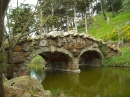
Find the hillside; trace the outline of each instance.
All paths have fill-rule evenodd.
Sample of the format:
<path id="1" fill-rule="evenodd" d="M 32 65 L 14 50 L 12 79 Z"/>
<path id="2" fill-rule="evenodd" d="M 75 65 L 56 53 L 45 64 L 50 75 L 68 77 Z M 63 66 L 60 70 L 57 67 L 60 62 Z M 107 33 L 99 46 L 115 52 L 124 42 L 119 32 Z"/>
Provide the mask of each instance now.
<path id="1" fill-rule="evenodd" d="M 114 31 L 113 30 L 118 28 L 119 26 L 119 28 L 125 25 L 130 25 L 130 3 L 127 3 L 127 4 L 126 8 L 124 5 L 124 10 L 120 11 L 120 12 L 115 14 L 115 17 L 112 17 L 112 13 L 110 12 L 106 12 L 106 16 L 109 17 L 109 22 L 108 24 L 106 20 L 104 20 L 103 15 L 104 14 L 99 14 L 92 18 L 90 25 L 89 23 L 88 34 L 93 36 L 97 38 L 104 39 L 109 36 L 107 35 L 111 33 L 110 32 Z M 83 32 L 86 30 L 84 29 L 86 28 L 82 27 L 78 29 L 79 32 Z"/>

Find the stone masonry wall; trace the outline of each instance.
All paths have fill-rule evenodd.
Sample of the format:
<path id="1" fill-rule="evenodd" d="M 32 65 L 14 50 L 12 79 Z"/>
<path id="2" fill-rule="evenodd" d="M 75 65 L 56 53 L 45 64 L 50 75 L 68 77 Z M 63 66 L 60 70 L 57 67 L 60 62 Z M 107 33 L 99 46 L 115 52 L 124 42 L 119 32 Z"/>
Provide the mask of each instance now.
<path id="1" fill-rule="evenodd" d="M 78 64 L 79 65 L 78 61 L 81 55 L 87 51 L 87 52 L 91 51 L 95 51 L 98 52 L 101 58 L 106 58 L 114 56 L 119 54 L 119 52 L 115 45 L 111 46 L 107 43 L 103 42 L 85 34 L 69 33 L 63 33 L 65 34 L 56 35 L 56 36 L 49 34 L 44 34 L 40 36 L 38 36 L 34 38 L 28 38 L 21 41 L 20 41 L 14 49 L 14 59 L 15 69 L 14 67 L 15 72 L 19 72 L 23 71 L 27 69 L 27 65 L 35 55 L 40 54 L 42 54 L 46 52 L 51 52 L 49 53 L 57 52 L 62 53 L 68 56 L 70 59 L 68 62 L 69 68 L 71 70 L 78 70 L 79 68 Z M 65 67 L 64 69 L 66 69 Z"/>

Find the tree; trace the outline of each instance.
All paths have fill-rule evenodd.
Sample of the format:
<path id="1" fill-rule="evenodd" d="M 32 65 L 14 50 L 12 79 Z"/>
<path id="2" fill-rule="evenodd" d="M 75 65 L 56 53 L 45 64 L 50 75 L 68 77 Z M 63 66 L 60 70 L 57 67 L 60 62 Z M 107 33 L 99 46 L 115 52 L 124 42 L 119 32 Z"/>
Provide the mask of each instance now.
<path id="1" fill-rule="evenodd" d="M 106 3 L 106 7 L 107 11 L 111 11 L 112 13 L 112 17 L 116 16 L 115 15 L 114 12 L 117 12 L 122 6 L 122 0 L 107 0 Z"/>
<path id="2" fill-rule="evenodd" d="M 114 12 L 113 1 L 114 0 L 110 0 L 110 4 L 112 11 L 112 17 L 116 16 L 115 15 Z"/>
<path id="3" fill-rule="evenodd" d="M 39 0 L 39 10 L 41 11 L 42 19 L 39 19 L 39 23 L 42 22 L 42 28 L 44 25 L 44 29 L 52 30 L 53 29 L 56 27 L 59 27 L 58 22 L 59 24 L 59 19 L 60 17 L 59 16 L 60 12 L 58 15 L 59 9 L 59 5 L 60 7 L 61 0 L 47 0 L 41 1 Z M 50 31 L 45 31 L 48 32 Z"/>
<path id="4" fill-rule="evenodd" d="M 74 21 L 76 32 L 78 32 L 77 26 L 76 15 L 76 8 L 77 4 L 76 0 L 74 0 Z"/>
<path id="5" fill-rule="evenodd" d="M 90 4 L 92 5 L 93 0 L 64 0 L 61 2 L 60 2 L 61 0 L 45 0 L 43 1 L 39 0 L 40 2 L 40 6 L 46 5 L 45 6 L 47 7 L 45 7 L 40 11 L 42 11 L 43 21 L 43 22 L 46 21 L 47 17 L 51 14 L 51 16 L 48 20 L 45 25 L 48 28 L 52 28 L 57 27 L 55 28 L 59 29 L 59 25 L 60 26 L 61 30 L 68 31 L 71 27 L 71 30 L 74 26 L 75 24 L 75 28 L 77 28 L 76 26 L 77 24 L 75 20 L 75 17 L 78 17 L 76 16 L 80 14 L 79 13 L 81 14 L 82 12 L 82 16 L 84 14 L 85 16 L 85 14 L 87 15 L 89 9 Z M 87 22 L 87 17 L 89 16 L 86 16 L 86 20 Z M 61 25 L 60 25 L 57 24 L 61 23 Z M 86 27 L 87 29 L 87 24 Z M 78 11 L 78 14 L 77 13 Z"/>
<path id="6" fill-rule="evenodd" d="M 34 16 L 30 16 L 32 15 L 31 7 L 27 4 L 22 4 L 18 7 L 13 9 L 8 9 L 10 10 L 6 16 L 7 16 L 7 23 L 8 33 L 6 29 L 5 31 L 6 33 L 5 36 L 7 37 L 9 46 L 8 47 L 8 59 L 10 64 L 8 65 L 7 72 L 7 78 L 9 79 L 13 78 L 14 69 L 12 68 L 14 68 L 13 55 L 13 50 L 15 46 L 14 43 L 17 44 L 17 43 L 13 41 L 17 39 L 14 38 L 18 38 L 20 36 L 21 32 L 23 37 L 23 35 L 25 35 L 26 36 L 30 34 L 28 33 L 31 33 L 34 28 L 33 25 L 35 21 L 34 20 Z M 25 25 L 29 25 L 26 28 L 25 30 L 24 27 Z M 27 22 L 29 17 L 30 17 L 30 19 L 29 23 Z M 24 30 L 24 34 L 22 33 L 23 30 Z"/>
<path id="7" fill-rule="evenodd" d="M 65 30 L 69 31 L 69 27 L 70 23 L 68 22 L 70 22 L 70 18 L 75 16 L 73 15 L 75 14 L 70 14 L 73 13 L 73 7 L 74 1 L 72 0 L 64 0 L 63 5 L 65 9 L 65 13 L 66 19 L 65 18 L 66 22 L 66 27 L 67 29 Z"/>
<path id="8" fill-rule="evenodd" d="M 8 60 L 9 60 L 8 62 L 10 63 L 7 69 L 7 78 L 9 79 L 13 78 L 14 69 L 13 54 L 13 50 L 17 44 L 20 39 L 25 38 L 31 34 L 29 33 L 33 33 L 34 32 L 33 30 L 35 29 L 34 25 L 35 23 L 34 14 L 36 10 L 35 9 L 33 13 L 31 10 L 31 6 L 27 4 L 21 4 L 19 7 L 12 9 L 11 8 L 7 15 L 7 26 L 8 30 L 9 31 L 5 30 L 6 34 L 5 35 L 7 38 L 9 46 L 8 47 Z"/>
<path id="9" fill-rule="evenodd" d="M 2 45 L 3 39 L 3 35 L 4 29 L 3 31 L 4 23 L 4 14 L 6 10 L 9 3 L 9 0 L 0 0 L 0 50 Z M 2 63 L 0 60 L 0 97 L 5 97 L 4 92 L 3 82 L 2 77 L 2 73 L 1 69 Z M 0 53 L 1 55 L 1 51 Z"/>
<path id="10" fill-rule="evenodd" d="M 31 10 L 31 6 L 28 4 L 22 4 L 17 8 L 10 9 L 10 12 L 7 14 L 10 20 L 8 20 L 12 22 L 9 22 L 9 27 L 8 25 L 9 28 L 7 29 L 10 29 L 10 32 L 8 33 L 12 33 L 14 35 L 19 35 L 17 34 L 21 33 L 22 30 L 28 19 L 28 17 L 30 17 L 31 16 L 33 12 Z M 29 33 L 33 31 L 34 29 L 34 25 L 33 24 L 35 23 L 34 16 L 32 16 L 27 28 L 26 29 L 24 33 Z"/>
<path id="11" fill-rule="evenodd" d="M 107 20 L 107 19 L 104 9 L 105 11 L 104 4 L 104 0 L 100 0 L 101 8 L 103 15 L 105 20 Z"/>
<path id="12" fill-rule="evenodd" d="M 93 8 L 93 12 L 97 12 L 95 13 L 98 14 L 101 12 L 101 6 L 100 2 L 96 2 L 95 6 Z"/>
<path id="13" fill-rule="evenodd" d="M 53 9 L 54 13 L 53 11 L 53 16 L 51 16 L 51 17 L 47 22 L 45 25 L 49 26 L 49 28 L 52 28 L 52 25 L 54 25 L 54 27 L 59 28 L 57 29 L 62 28 L 60 29 L 65 31 L 69 30 L 71 27 L 71 30 L 74 26 L 74 23 L 76 26 L 75 20 L 74 22 L 74 17 L 76 17 L 77 13 L 77 0 L 63 0 L 64 1 L 60 2 L 62 0 L 52 0 L 51 1 L 51 3 L 47 4 L 45 8 L 43 10 L 42 8 L 43 16 L 44 17 L 48 17 L 49 14 L 52 14 L 52 9 Z M 44 6 L 47 1 L 49 2 L 50 0 L 44 0 L 40 5 L 41 7 L 44 3 Z M 54 1 L 53 4 L 53 6 L 54 8 L 52 8 L 52 2 L 53 1 Z M 43 21 L 45 21 L 44 19 Z M 60 26 L 59 24 L 60 22 Z M 55 3 L 57 4 L 54 4 Z"/>
<path id="14" fill-rule="evenodd" d="M 78 12 L 79 10 L 82 14 L 83 12 L 84 17 L 85 29 L 85 33 L 88 34 L 88 21 L 89 15 L 88 17 L 89 14 L 90 6 L 93 1 L 94 0 L 79 0 L 78 2 L 79 6 L 78 7 Z"/>
<path id="15" fill-rule="evenodd" d="M 4 1 L 2 0 L 0 2 L 0 48 L 1 50 L 2 42 L 3 32 L 4 20 L 4 16 L 3 5 Z M 4 94 L 4 90 L 2 76 L 2 61 L 0 59 L 0 97 L 5 97 Z M 0 50 L 0 55 L 2 55 L 1 52 Z"/>

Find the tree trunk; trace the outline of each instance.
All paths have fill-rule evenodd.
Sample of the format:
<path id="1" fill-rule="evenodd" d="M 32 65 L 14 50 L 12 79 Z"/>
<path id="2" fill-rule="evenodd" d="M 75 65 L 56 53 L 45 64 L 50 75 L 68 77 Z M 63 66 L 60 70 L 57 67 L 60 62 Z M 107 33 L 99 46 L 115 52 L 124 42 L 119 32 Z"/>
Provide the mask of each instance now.
<path id="1" fill-rule="evenodd" d="M 68 5 L 67 3 L 66 12 L 66 27 L 67 29 L 65 30 L 69 31 L 69 22 L 68 9 Z"/>
<path id="2" fill-rule="evenodd" d="M 74 19 L 75 29 L 77 33 L 78 31 L 77 26 L 77 22 L 76 18 L 77 20 L 76 15 L 76 1 L 73 3 L 75 3 L 74 6 Z"/>
<path id="3" fill-rule="evenodd" d="M 91 16 L 93 17 L 94 12 L 93 9 L 93 3 L 91 3 Z"/>
<path id="4" fill-rule="evenodd" d="M 87 19 L 87 9 L 86 7 L 85 14 L 85 33 L 88 34 L 88 30 Z"/>
<path id="5" fill-rule="evenodd" d="M 67 28 L 67 31 L 69 31 L 69 16 L 67 14 L 67 26 L 66 24 Z"/>
<path id="6" fill-rule="evenodd" d="M 3 39 L 3 35 L 4 27 L 4 17 L 3 4 L 4 0 L 0 0 L 0 49 L 2 44 Z"/>
<path id="7" fill-rule="evenodd" d="M 61 30 L 63 30 L 63 26 L 62 15 L 60 18 L 60 26 Z"/>
<path id="8" fill-rule="evenodd" d="M 1 71 L 2 65 L 0 61 L 0 97 L 5 97 L 4 90 L 3 82 L 2 75 L 2 69 Z"/>
<path id="9" fill-rule="evenodd" d="M 5 97 L 4 90 L 3 79 L 2 76 L 3 78 L 2 73 L 2 61 L 0 61 L 0 97 Z M 0 48 L 0 55 L 2 55 L 2 50 Z"/>
<path id="10" fill-rule="evenodd" d="M 112 13 L 112 17 L 116 16 L 115 15 L 114 12 L 113 1 L 114 0 L 109 1 L 111 2 Z"/>
<path id="11" fill-rule="evenodd" d="M 0 0 L 0 49 L 1 49 L 3 38 L 3 33 L 4 29 L 3 31 L 4 23 L 4 8 L 2 7 L 4 7 L 3 3 L 4 5 L 4 0 Z M 5 97 L 4 92 L 3 82 L 2 75 L 2 69 L 1 71 L 2 67 L 2 61 L 0 61 L 0 97 Z M 1 55 L 1 51 L 0 53 Z"/>
<path id="12" fill-rule="evenodd" d="M 40 36 L 43 32 L 43 19 L 42 21 L 43 15 L 42 17 L 42 12 L 41 10 L 40 17 Z"/>
<path id="13" fill-rule="evenodd" d="M 103 1 L 104 0 L 100 0 L 101 8 L 101 9 L 103 13 L 104 19 L 107 20 L 106 14 L 105 14 Z"/>
<path id="14" fill-rule="evenodd" d="M 7 69 L 7 77 L 8 79 L 12 79 L 13 78 L 14 68 L 13 55 L 13 53 L 11 49 L 9 52 L 9 57 L 8 55 L 10 63 Z"/>
<path id="15" fill-rule="evenodd" d="M 10 37 L 8 37 L 9 48 L 10 46 L 9 50 L 8 55 L 9 53 L 8 58 L 10 63 L 8 67 L 7 68 L 7 77 L 8 79 L 12 79 L 13 77 L 14 68 L 13 55 L 13 41 L 14 39 L 13 32 L 10 31 L 10 29 L 9 29 Z M 9 17 L 7 15 L 7 19 L 8 27 L 9 27 Z M 18 2 L 18 0 L 17 0 L 17 4 Z M 17 7 L 18 9 L 18 4 Z"/>

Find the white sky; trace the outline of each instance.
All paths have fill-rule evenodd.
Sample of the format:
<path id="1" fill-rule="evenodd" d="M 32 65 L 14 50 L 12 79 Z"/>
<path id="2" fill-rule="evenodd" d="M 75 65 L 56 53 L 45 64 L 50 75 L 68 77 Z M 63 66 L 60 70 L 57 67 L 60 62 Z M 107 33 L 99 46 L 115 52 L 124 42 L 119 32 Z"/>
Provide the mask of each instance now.
<path id="1" fill-rule="evenodd" d="M 19 3 L 30 4 L 36 5 L 37 1 L 38 0 L 18 0 L 19 5 L 21 4 Z M 17 7 L 17 0 L 11 0 L 9 4 L 10 7 Z"/>

